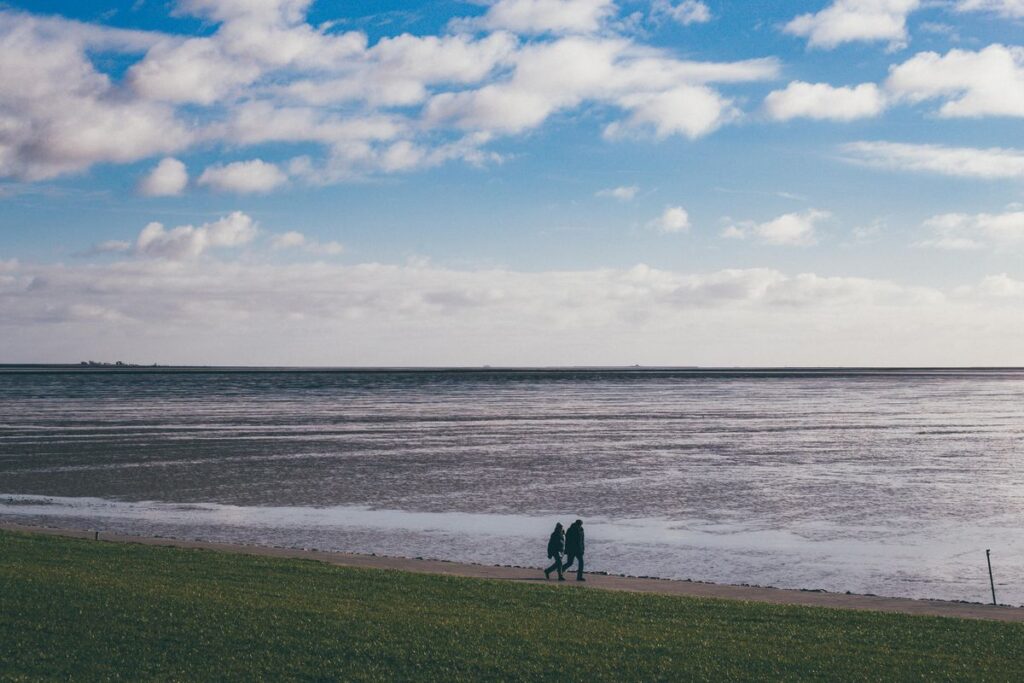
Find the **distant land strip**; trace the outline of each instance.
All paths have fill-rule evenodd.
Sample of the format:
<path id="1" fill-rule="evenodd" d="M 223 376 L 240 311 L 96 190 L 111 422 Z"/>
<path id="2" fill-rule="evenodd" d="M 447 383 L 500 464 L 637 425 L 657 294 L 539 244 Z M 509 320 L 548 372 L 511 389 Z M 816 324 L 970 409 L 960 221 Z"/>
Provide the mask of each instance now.
<path id="1" fill-rule="evenodd" d="M 136 536 L 114 533 L 0 523 L 0 529 L 103 541 L 195 549 L 258 556 L 314 560 L 338 566 L 370 568 L 517 582 L 534 582 L 596 589 L 794 605 L 1011 622 L 1024 622 L 1024 608 L 980 603 L 886 597 L 814 590 L 719 584 L 702 582 L 588 573 L 585 584 L 576 583 L 571 572 L 566 582 L 546 581 L 540 568 L 492 566 L 419 558 L 403 558 L 316 550 L 222 543 L 159 537 Z"/>

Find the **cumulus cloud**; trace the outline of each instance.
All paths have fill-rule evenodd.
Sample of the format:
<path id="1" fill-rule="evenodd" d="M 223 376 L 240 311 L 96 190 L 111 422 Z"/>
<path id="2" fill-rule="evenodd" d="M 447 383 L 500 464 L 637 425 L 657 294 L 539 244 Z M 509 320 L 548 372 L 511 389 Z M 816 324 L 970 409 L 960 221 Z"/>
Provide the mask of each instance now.
<path id="1" fill-rule="evenodd" d="M 687 232 L 691 226 L 689 215 L 687 211 L 681 206 L 668 206 L 660 216 L 649 223 L 649 226 L 660 232 L 665 234 Z"/>
<path id="2" fill-rule="evenodd" d="M 1024 48 L 994 44 L 978 51 L 953 49 L 943 56 L 933 52 L 919 53 L 909 60 L 891 68 L 886 84 L 887 89 L 894 94 L 912 102 L 939 99 L 945 100 L 937 112 L 943 117 L 1024 116 Z"/>
<path id="3" fill-rule="evenodd" d="M 308 103 L 318 105 L 362 101 L 374 106 L 408 106 L 423 102 L 428 96 L 430 86 L 446 84 L 475 84 L 492 74 L 495 69 L 508 65 L 515 55 L 519 42 L 511 33 L 497 32 L 478 39 L 464 34 L 440 36 L 414 36 L 407 34 L 384 38 L 366 49 L 364 59 L 340 70 L 340 74 L 327 78 L 301 78 L 281 88 L 281 93 Z"/>
<path id="4" fill-rule="evenodd" d="M 307 238 L 303 233 L 296 231 L 290 231 L 274 235 L 271 241 L 272 248 L 278 250 L 301 249 L 312 253 L 328 255 L 338 255 L 344 252 L 344 247 L 340 242 L 334 241 L 321 242 Z"/>
<path id="5" fill-rule="evenodd" d="M 142 50 L 159 38 L 139 32 L 103 28 L 62 19 L 40 18 L 17 12 L 0 10 L 0 97 L 0 175 L 33 181 L 81 171 L 99 162 L 125 163 L 186 148 L 195 140 L 193 132 L 177 118 L 174 109 L 161 104 L 122 97 L 109 77 L 95 69 L 87 53 L 92 49 L 127 54 Z"/>
<path id="6" fill-rule="evenodd" d="M 822 83 L 791 82 L 785 89 L 773 91 L 765 99 L 765 111 L 774 120 L 806 118 L 846 121 L 877 116 L 894 102 L 917 103 L 934 100 L 942 101 L 937 113 L 945 118 L 996 116 L 1024 117 L 1024 48 L 994 44 L 977 51 L 954 49 L 944 55 L 934 52 L 922 52 L 903 62 L 892 66 L 882 89 L 874 83 L 865 83 L 852 87 L 836 87 Z"/>
<path id="7" fill-rule="evenodd" d="M 1024 281 L 1013 278 L 1005 273 L 987 276 L 974 288 L 966 288 L 965 293 L 969 295 L 972 291 L 985 297 L 994 298 L 1008 298 L 1017 299 L 1024 298 Z"/>
<path id="8" fill-rule="evenodd" d="M 736 117 L 739 113 L 731 101 L 707 86 L 680 86 L 671 90 L 654 93 L 630 94 L 619 97 L 616 101 L 619 106 L 631 113 L 625 121 L 609 123 L 604 132 L 606 138 L 615 139 L 634 132 L 652 129 L 658 139 L 674 135 L 680 135 L 693 139 L 708 134 Z"/>
<path id="9" fill-rule="evenodd" d="M 823 83 L 810 83 L 799 81 L 792 81 L 785 89 L 772 91 L 765 99 L 765 108 L 770 118 L 783 121 L 795 118 L 808 118 L 820 120 L 850 121 L 857 119 L 875 117 L 887 107 L 885 97 L 874 83 L 866 83 L 851 87 L 836 87 Z"/>
<path id="10" fill-rule="evenodd" d="M 186 38 L 175 36 L 157 42 L 142 60 L 129 68 L 127 80 L 134 90 L 147 99 L 178 103 L 210 104 L 236 96 L 268 74 L 282 70 L 330 69 L 333 64 L 345 64 L 354 58 L 358 59 L 366 49 L 366 35 L 353 31 L 331 35 L 306 23 L 305 14 L 310 3 L 280 0 L 252 3 L 206 3 L 189 0 L 178 4 L 180 13 L 203 17 L 219 24 L 217 30 L 208 36 Z"/>
<path id="11" fill-rule="evenodd" d="M 653 0 L 651 8 L 651 14 L 655 19 L 666 18 L 685 26 L 697 23 L 705 23 L 711 21 L 712 15 L 709 6 L 700 0 L 682 0 L 676 4 L 669 0 Z"/>
<path id="12" fill-rule="evenodd" d="M 274 235 L 272 239 L 272 247 L 275 249 L 287 249 L 304 247 L 306 243 L 306 239 L 303 233 L 296 231 L 289 231 L 287 232 Z"/>
<path id="13" fill-rule="evenodd" d="M 139 185 L 139 192 L 146 196 L 175 196 L 181 194 L 187 186 L 188 180 L 188 173 L 184 163 L 172 157 L 168 157 L 161 160 L 141 181 Z"/>
<path id="14" fill-rule="evenodd" d="M 775 77 L 779 68 L 775 59 L 758 59 L 729 63 L 692 62 L 675 59 L 660 51 L 639 48 L 626 39 L 572 36 L 548 42 L 527 45 L 519 52 L 509 78 L 472 90 L 442 93 L 431 98 L 425 110 L 425 120 L 435 125 L 451 121 L 461 128 L 504 134 L 515 134 L 537 127 L 557 111 L 577 107 L 588 100 L 617 106 L 628 114 L 627 120 L 612 125 L 605 134 L 614 137 L 625 132 L 649 128 L 661 137 L 674 134 L 695 137 L 709 133 L 731 119 L 736 112 L 732 102 L 706 84 L 757 81 Z"/>
<path id="15" fill-rule="evenodd" d="M 821 222 L 831 217 L 831 212 L 811 208 L 805 211 L 784 214 L 766 222 L 758 223 L 749 221 L 727 226 L 722 232 L 723 237 L 731 239 L 744 239 L 751 237 L 765 244 L 780 246 L 810 246 L 818 241 L 817 228 Z"/>
<path id="16" fill-rule="evenodd" d="M 124 163 L 179 153 L 198 144 L 236 149 L 272 142 L 309 143 L 312 148 L 295 177 L 310 183 L 337 182 L 377 173 L 407 172 L 457 160 L 473 164 L 495 163 L 502 157 L 487 149 L 498 136 L 519 134 L 543 125 L 554 113 L 591 107 L 620 112 L 622 118 L 604 131 L 610 139 L 634 134 L 696 137 L 708 134 L 736 117 L 737 105 L 717 89 L 719 84 L 767 80 L 778 75 L 778 60 L 770 58 L 724 63 L 681 60 L 670 51 L 647 46 L 609 19 L 619 12 L 612 0 L 498 0 L 471 23 L 474 30 L 422 36 L 404 34 L 371 40 L 362 30 L 341 31 L 329 21 L 314 27 L 308 21 L 309 1 L 267 0 L 256 3 L 181 0 L 174 12 L 208 22 L 201 36 L 118 30 L 0 9 L 0 58 L 6 67 L 0 75 L 0 176 L 39 180 L 82 171 L 99 162 Z M 249 161 L 247 166 L 215 165 L 204 175 L 206 186 L 233 191 L 266 191 L 284 184 L 283 171 Z M 704 21 L 705 5 L 688 0 L 662 6 L 680 21 Z M 114 52 L 127 67 L 122 76 L 103 73 L 92 62 L 100 52 Z M 161 186 L 155 177 L 145 188 Z"/>
<path id="17" fill-rule="evenodd" d="M 835 0 L 831 5 L 816 13 L 808 13 L 796 17 L 785 25 L 784 31 L 790 34 L 807 38 L 809 47 L 832 49 L 844 43 L 861 41 L 866 42 L 887 41 L 891 49 L 904 46 L 907 38 L 906 17 L 920 6 L 920 0 Z"/>
<path id="18" fill-rule="evenodd" d="M 238 247 L 250 243 L 258 231 L 255 221 L 243 212 L 237 211 L 217 220 L 197 226 L 189 225 L 178 226 L 168 230 L 160 222 L 152 222 L 146 225 L 139 234 L 134 247 L 136 255 L 173 260 L 194 259 L 211 249 Z"/>
<path id="19" fill-rule="evenodd" d="M 128 75 L 129 83 L 138 94 L 148 99 L 180 104 L 189 103 L 209 105 L 224 97 L 235 88 L 252 83 L 260 77 L 262 70 L 257 63 L 241 59 L 236 59 L 224 53 L 218 40 L 211 38 L 194 38 L 181 41 L 163 41 L 152 48 L 144 60 L 131 68 Z"/>
<path id="20" fill-rule="evenodd" d="M 1024 0 L 959 0 L 956 5 L 956 10 L 962 12 L 979 11 L 992 12 L 1004 17 L 1013 18 L 1024 18 Z"/>
<path id="21" fill-rule="evenodd" d="M 1017 249 L 1024 246 L 1024 211 L 1012 211 L 998 214 L 981 213 L 977 214 L 949 213 L 934 216 L 923 222 L 923 228 L 930 234 L 927 238 L 918 242 L 916 246 L 946 250 L 974 250 L 990 248 L 1001 249 Z"/>
<path id="22" fill-rule="evenodd" d="M 555 33 L 591 33 L 597 31 L 607 19 L 614 15 L 617 10 L 613 0 L 499 0 L 491 5 L 479 22 L 482 27 L 493 30 L 507 29 L 522 34 Z"/>
<path id="23" fill-rule="evenodd" d="M 617 199 L 621 201 L 630 201 L 635 198 L 640 188 L 635 185 L 630 186 L 621 186 L 603 189 L 597 192 L 596 196 L 601 197 L 605 197 Z"/>
<path id="24" fill-rule="evenodd" d="M 272 190 L 287 182 L 288 176 L 279 167 L 272 163 L 265 162 L 259 159 L 230 163 L 226 165 L 217 165 L 206 168 L 197 180 L 198 185 L 208 186 L 216 190 L 240 193 L 260 193 Z"/>
<path id="25" fill-rule="evenodd" d="M 840 148 L 847 160 L 875 167 L 909 171 L 927 172 L 958 177 L 968 177 L 992 180 L 1024 177 L 1024 150 L 1009 148 L 989 148 L 953 147 L 940 145 L 897 143 L 881 141 L 860 141 L 842 145 Z"/>

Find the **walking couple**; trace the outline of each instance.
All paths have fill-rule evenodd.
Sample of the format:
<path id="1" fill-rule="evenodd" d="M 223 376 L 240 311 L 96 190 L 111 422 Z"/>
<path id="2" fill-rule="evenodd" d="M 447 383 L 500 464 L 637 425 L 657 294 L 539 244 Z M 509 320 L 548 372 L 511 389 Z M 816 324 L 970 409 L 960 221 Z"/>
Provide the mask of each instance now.
<path id="1" fill-rule="evenodd" d="M 577 581 L 586 581 L 583 575 L 584 567 L 584 533 L 582 520 L 578 519 L 565 532 L 561 523 L 557 523 L 548 543 L 547 550 L 548 557 L 553 559 L 553 564 L 544 571 L 546 580 L 553 571 L 557 571 L 559 581 L 565 581 L 563 574 L 572 565 L 574 560 L 577 562 Z M 563 564 L 562 555 L 564 551 L 565 559 Z"/>

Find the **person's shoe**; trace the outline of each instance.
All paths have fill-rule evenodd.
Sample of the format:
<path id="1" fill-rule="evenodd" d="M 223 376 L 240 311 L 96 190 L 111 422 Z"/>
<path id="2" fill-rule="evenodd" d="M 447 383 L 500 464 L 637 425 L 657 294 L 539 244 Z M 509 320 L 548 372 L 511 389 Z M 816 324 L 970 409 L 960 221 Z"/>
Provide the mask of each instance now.
<path id="1" fill-rule="evenodd" d="M 549 578 L 550 573 L 549 570 L 544 570 L 545 581 L 546 580 L 550 579 Z"/>
<path id="2" fill-rule="evenodd" d="M 577 579 L 575 580 L 584 582 L 587 580 L 583 577 L 577 577 Z"/>
<path id="3" fill-rule="evenodd" d="M 558 581 L 565 581 L 566 579 L 565 580 L 564 576 L 559 576 L 558 579 Z"/>

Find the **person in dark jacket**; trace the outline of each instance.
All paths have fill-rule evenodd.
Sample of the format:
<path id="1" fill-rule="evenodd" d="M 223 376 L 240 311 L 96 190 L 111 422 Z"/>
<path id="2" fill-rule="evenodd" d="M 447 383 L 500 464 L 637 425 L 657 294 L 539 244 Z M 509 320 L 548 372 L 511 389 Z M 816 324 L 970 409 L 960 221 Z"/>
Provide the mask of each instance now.
<path id="1" fill-rule="evenodd" d="M 583 577 L 584 565 L 583 559 L 585 547 L 583 525 L 582 520 L 577 519 L 569 528 L 566 532 L 565 537 L 565 549 L 566 557 L 563 567 L 563 571 L 567 571 L 575 559 L 577 563 L 577 581 L 583 581 L 587 580 Z"/>
<path id="2" fill-rule="evenodd" d="M 565 536 L 562 523 L 556 523 L 555 528 L 550 537 L 547 548 L 547 555 L 554 560 L 553 564 L 544 570 L 545 579 L 549 578 L 551 572 L 557 570 L 558 578 L 559 581 L 564 581 L 562 561 L 562 555 L 565 545 Z"/>

